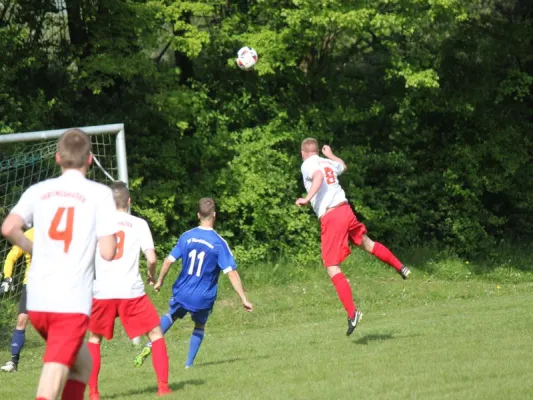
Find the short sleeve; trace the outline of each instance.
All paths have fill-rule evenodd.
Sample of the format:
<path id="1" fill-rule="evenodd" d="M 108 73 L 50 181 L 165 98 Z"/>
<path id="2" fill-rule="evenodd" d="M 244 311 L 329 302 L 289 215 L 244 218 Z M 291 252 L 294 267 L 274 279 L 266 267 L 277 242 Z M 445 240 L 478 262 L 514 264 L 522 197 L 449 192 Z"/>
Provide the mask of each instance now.
<path id="1" fill-rule="evenodd" d="M 16 205 L 11 211 L 11 213 L 19 215 L 23 220 L 26 227 L 29 227 L 33 225 L 33 218 L 35 206 L 35 191 L 34 187 L 30 187 L 23 193 L 19 201 Z"/>
<path id="2" fill-rule="evenodd" d="M 167 257 L 167 258 L 173 262 L 174 262 L 182 257 L 182 252 L 181 247 L 182 241 L 182 237 L 180 237 L 178 241 Z"/>
<path id="3" fill-rule="evenodd" d="M 319 169 L 318 164 L 313 162 L 309 159 L 310 160 L 307 160 L 302 164 L 301 169 L 302 175 L 304 180 L 312 180 L 313 175 L 315 171 Z"/>
<path id="4" fill-rule="evenodd" d="M 337 175 L 341 175 L 344 171 L 344 165 L 341 163 L 335 161 L 331 161 L 331 163 L 333 167 L 334 171 Z"/>
<path id="5" fill-rule="evenodd" d="M 155 248 L 153 239 L 152 234 L 148 225 L 146 221 L 143 221 L 142 227 L 141 240 L 141 248 L 143 252 L 150 249 L 154 249 Z"/>
<path id="6" fill-rule="evenodd" d="M 105 188 L 106 190 L 102 192 L 102 197 L 100 201 L 97 205 L 96 222 L 96 235 L 98 238 L 115 234 L 117 230 L 117 215 L 115 202 L 114 202 L 111 189 Z"/>
<path id="7" fill-rule="evenodd" d="M 224 274 L 237 269 L 236 263 L 228 244 L 224 239 L 220 238 L 220 251 L 218 257 L 218 267 L 222 270 Z"/>

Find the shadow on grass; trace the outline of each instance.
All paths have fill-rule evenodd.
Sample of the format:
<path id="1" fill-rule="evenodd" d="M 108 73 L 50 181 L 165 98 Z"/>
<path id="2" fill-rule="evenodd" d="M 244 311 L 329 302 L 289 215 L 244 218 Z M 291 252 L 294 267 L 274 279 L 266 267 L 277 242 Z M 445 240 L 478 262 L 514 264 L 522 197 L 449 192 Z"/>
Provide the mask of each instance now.
<path id="1" fill-rule="evenodd" d="M 134 389 L 126 392 L 118 393 L 109 396 L 105 396 L 106 399 L 111 399 L 127 397 L 137 395 L 148 394 L 154 397 L 158 389 L 156 385 L 151 386 L 139 389 Z M 204 380 L 198 379 L 193 379 L 169 384 L 169 387 L 175 392 L 179 391 L 188 385 L 202 385 L 206 383 Z"/>
<path id="2" fill-rule="evenodd" d="M 220 365 L 228 364 L 233 363 L 240 361 L 252 359 L 258 360 L 261 359 L 266 359 L 271 357 L 269 356 L 259 356 L 257 357 L 251 357 L 243 358 L 239 357 L 222 360 L 215 361 L 198 364 L 195 364 L 194 368 L 207 367 L 207 366 Z"/>
<path id="3" fill-rule="evenodd" d="M 396 337 L 392 334 L 389 333 L 385 334 L 368 334 L 362 337 L 355 341 L 353 343 L 366 345 L 372 342 L 382 341 L 396 339 Z"/>

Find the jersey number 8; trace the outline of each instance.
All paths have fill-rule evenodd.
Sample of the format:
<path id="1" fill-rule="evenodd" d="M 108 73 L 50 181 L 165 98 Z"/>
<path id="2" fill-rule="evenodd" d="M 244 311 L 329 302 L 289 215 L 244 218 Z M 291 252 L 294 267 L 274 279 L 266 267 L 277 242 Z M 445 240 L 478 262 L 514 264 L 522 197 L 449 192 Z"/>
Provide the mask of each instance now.
<path id="1" fill-rule="evenodd" d="M 334 172 L 331 168 L 327 167 L 325 167 L 324 170 L 325 174 L 325 178 L 326 182 L 328 185 L 336 183 L 336 180 Z"/>

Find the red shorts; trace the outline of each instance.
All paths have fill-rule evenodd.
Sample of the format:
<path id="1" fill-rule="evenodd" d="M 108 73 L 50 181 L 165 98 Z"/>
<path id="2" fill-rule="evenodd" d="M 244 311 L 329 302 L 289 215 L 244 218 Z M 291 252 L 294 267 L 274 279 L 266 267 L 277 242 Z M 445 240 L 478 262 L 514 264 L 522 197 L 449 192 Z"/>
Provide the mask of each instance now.
<path id="1" fill-rule="evenodd" d="M 323 261 L 326 267 L 338 265 L 344 261 L 351 253 L 348 240 L 359 246 L 362 242 L 362 236 L 367 233 L 367 229 L 363 223 L 359 222 L 348 203 L 344 203 L 321 217 L 321 249 Z"/>
<path id="2" fill-rule="evenodd" d="M 126 332 L 130 339 L 146 334 L 156 327 L 160 325 L 160 320 L 156 310 L 149 298 L 145 295 L 139 297 L 130 299 L 93 299 L 92 312 L 89 324 L 89 331 L 95 334 L 103 336 L 108 340 L 113 338 L 115 318 L 119 317 Z"/>
<path id="3" fill-rule="evenodd" d="M 46 312 L 28 311 L 29 319 L 36 330 L 46 341 L 46 346 L 43 358 L 44 363 L 52 362 L 62 364 L 72 368 L 76 360 L 79 351 L 83 343 L 88 326 L 89 318 L 87 315 L 79 313 L 62 313 Z"/>

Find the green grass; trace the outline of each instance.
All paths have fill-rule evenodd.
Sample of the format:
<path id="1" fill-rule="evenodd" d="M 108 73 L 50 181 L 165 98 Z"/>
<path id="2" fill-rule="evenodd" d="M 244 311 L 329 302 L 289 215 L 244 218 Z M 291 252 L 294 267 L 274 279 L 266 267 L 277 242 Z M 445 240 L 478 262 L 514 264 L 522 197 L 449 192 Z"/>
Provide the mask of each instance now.
<path id="1" fill-rule="evenodd" d="M 351 338 L 346 337 L 344 312 L 324 271 L 318 267 L 294 277 L 283 265 L 277 274 L 288 279 L 275 278 L 271 283 L 264 275 L 244 272 L 250 298 L 256 308 L 253 314 L 245 314 L 223 276 L 219 300 L 207 327 L 207 333 L 194 368 L 185 371 L 184 366 L 192 324 L 189 320 L 178 322 L 167 335 L 171 366 L 170 384 L 176 392 L 168 399 L 508 399 L 533 399 L 533 359 L 531 355 L 531 330 L 533 326 L 533 283 L 529 272 L 499 267 L 480 275 L 465 260 L 454 259 L 440 260 L 438 272 L 414 267 L 414 279 L 404 282 L 392 271 L 358 251 L 344 270 L 353 287 L 357 304 L 365 314 L 362 324 Z M 115 340 L 103 344 L 100 389 L 103 399 L 155 399 L 155 379 L 150 361 L 138 370 L 131 366 L 136 351 L 118 327 Z M 0 399 L 33 399 L 39 374 L 42 343 L 31 330 L 18 374 L 0 374 Z M 168 293 L 153 296 L 159 310 L 164 311 Z M 8 348 L 0 352 L 1 361 L 9 359 Z"/>

